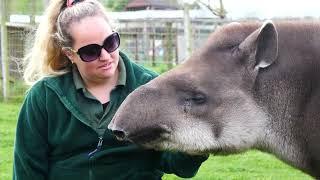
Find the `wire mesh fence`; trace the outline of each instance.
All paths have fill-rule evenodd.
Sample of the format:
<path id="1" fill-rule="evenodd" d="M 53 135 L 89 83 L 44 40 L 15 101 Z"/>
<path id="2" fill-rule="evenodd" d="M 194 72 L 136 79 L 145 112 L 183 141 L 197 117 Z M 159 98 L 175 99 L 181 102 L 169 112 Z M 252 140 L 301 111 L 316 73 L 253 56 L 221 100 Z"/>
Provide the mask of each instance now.
<path id="1" fill-rule="evenodd" d="M 169 19 L 163 18 L 153 19 L 147 18 L 149 19 L 116 19 L 114 24 L 121 37 L 121 42 L 120 49 L 124 52 L 137 63 L 141 64 L 154 69 L 160 73 L 164 72 L 185 60 L 187 56 L 186 49 L 186 38 L 184 32 L 184 22 L 182 18 Z M 10 96 L 15 96 L 21 94 L 23 94 L 25 89 L 21 86 L 23 70 L 22 63 L 24 57 L 32 45 L 32 41 L 37 24 L 21 23 L 14 23 L 10 22 L 7 24 L 8 32 L 8 43 L 10 86 Z M 191 22 L 191 38 L 192 50 L 195 50 L 202 46 L 203 43 L 210 33 L 214 31 L 219 26 L 227 22 L 216 19 L 193 19 Z"/>
<path id="2" fill-rule="evenodd" d="M 182 62 L 186 59 L 187 55 L 186 39 L 184 31 L 184 24 L 183 19 L 141 19 L 139 20 L 132 20 L 118 21 L 116 24 L 117 29 L 120 33 L 121 37 L 121 49 L 130 55 L 136 62 L 156 66 L 160 64 L 166 64 L 169 68 Z M 203 19 L 201 20 L 193 20 L 191 24 L 191 39 L 192 51 L 196 50 L 201 47 L 209 35 L 211 33 L 220 25 L 227 23 L 226 21 L 207 19 Z"/>

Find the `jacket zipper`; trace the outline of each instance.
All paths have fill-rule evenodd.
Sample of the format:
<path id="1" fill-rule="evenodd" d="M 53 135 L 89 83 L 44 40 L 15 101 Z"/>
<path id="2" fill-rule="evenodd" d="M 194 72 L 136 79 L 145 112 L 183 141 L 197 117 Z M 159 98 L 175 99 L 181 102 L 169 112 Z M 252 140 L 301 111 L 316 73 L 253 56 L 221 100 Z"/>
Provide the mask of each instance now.
<path id="1" fill-rule="evenodd" d="M 101 148 L 103 143 L 103 137 L 101 136 L 100 135 L 96 149 L 94 150 L 88 154 L 89 158 L 93 156 L 96 152 L 100 151 Z"/>
<path id="2" fill-rule="evenodd" d="M 94 177 L 93 170 L 92 172 L 94 165 L 94 160 L 93 158 L 94 154 L 101 150 L 101 149 L 103 142 L 103 136 L 99 136 L 98 144 L 97 145 L 96 149 L 95 149 L 89 153 L 88 152 L 89 164 L 89 180 L 93 180 L 95 179 Z"/>

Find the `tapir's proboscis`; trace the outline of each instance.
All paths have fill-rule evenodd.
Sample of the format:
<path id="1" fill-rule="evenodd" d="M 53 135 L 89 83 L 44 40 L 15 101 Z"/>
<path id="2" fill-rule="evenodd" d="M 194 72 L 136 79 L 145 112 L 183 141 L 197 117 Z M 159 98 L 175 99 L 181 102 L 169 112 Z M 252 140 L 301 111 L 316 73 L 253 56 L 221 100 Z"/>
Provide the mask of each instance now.
<path id="1" fill-rule="evenodd" d="M 182 64 L 163 74 L 132 92 L 122 104 L 108 127 L 112 130 L 119 139 L 131 141 L 144 147 L 159 150 L 167 150 L 180 151 L 192 154 L 220 153 L 227 154 L 242 152 L 249 149 L 257 149 L 274 154 L 283 161 L 305 172 L 318 179 L 320 178 L 320 22 L 296 20 L 297 21 L 276 21 L 232 23 L 219 28 L 210 35 L 206 43 Z"/>

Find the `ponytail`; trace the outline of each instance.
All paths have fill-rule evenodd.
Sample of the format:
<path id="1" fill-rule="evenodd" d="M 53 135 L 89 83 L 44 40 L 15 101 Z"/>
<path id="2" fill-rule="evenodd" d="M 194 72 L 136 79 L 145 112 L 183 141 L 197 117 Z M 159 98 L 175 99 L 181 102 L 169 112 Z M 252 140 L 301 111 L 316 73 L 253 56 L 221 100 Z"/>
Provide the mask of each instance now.
<path id="1" fill-rule="evenodd" d="M 31 85 L 45 77 L 62 75 L 70 71 L 71 63 L 62 51 L 62 47 L 72 46 L 73 41 L 71 36 L 68 31 L 69 25 L 73 22 L 78 21 L 85 17 L 90 16 L 101 15 L 109 22 L 105 9 L 101 3 L 96 0 L 87 0 L 77 3 L 70 7 L 67 7 L 67 0 L 51 0 L 49 5 L 44 14 L 44 17 L 41 21 L 36 32 L 33 46 L 24 59 L 24 79 L 27 84 Z"/>

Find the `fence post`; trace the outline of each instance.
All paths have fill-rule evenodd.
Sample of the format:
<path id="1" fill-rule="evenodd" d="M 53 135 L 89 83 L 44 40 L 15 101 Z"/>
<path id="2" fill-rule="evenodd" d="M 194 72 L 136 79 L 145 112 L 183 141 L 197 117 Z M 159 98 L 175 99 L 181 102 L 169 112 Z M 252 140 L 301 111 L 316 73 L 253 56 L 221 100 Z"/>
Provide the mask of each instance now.
<path id="1" fill-rule="evenodd" d="M 172 29 L 172 22 L 166 22 L 166 31 L 165 40 L 166 38 L 165 43 L 166 41 L 165 46 L 165 51 L 166 49 L 165 53 L 166 53 L 165 55 L 166 59 L 165 57 L 165 62 L 167 62 L 167 66 L 169 70 L 170 69 L 173 67 L 173 37 L 172 32 L 173 34 Z"/>
<path id="2" fill-rule="evenodd" d="M 186 57 L 189 57 L 192 51 L 192 39 L 191 35 L 192 31 L 191 26 L 190 14 L 189 9 L 190 11 L 190 5 L 188 3 L 184 3 L 184 32 L 186 47 Z"/>
<path id="3" fill-rule="evenodd" d="M 155 58 L 156 54 L 154 53 L 156 53 L 155 40 L 156 38 L 155 29 L 153 26 L 152 31 L 153 29 L 152 36 L 152 66 L 155 67 L 156 65 L 156 59 Z"/>
<path id="4" fill-rule="evenodd" d="M 150 37 L 148 32 L 149 30 L 148 23 L 148 19 L 145 19 L 143 27 L 143 47 L 142 47 L 144 51 L 144 58 L 143 56 L 144 60 L 143 58 L 144 63 L 149 60 L 149 50 L 150 46 L 149 39 Z"/>
<path id="5" fill-rule="evenodd" d="M 2 75 L 2 79 L 3 95 L 4 101 L 7 101 L 8 100 L 9 92 L 9 74 L 8 55 L 8 48 L 7 29 L 6 23 L 7 17 L 7 5 L 6 1 L 8 0 L 2 0 L 0 4 L 1 8 L 0 11 L 1 9 L 1 59 Z"/>
<path id="6" fill-rule="evenodd" d="M 136 32 L 133 37 L 135 38 L 135 59 L 138 63 L 139 59 L 139 53 L 138 42 L 139 44 L 138 37 L 138 32 Z"/>
<path id="7" fill-rule="evenodd" d="M 33 26 L 35 24 L 35 20 L 36 8 L 36 1 L 32 0 L 34 1 L 31 1 L 31 7 L 32 11 L 31 12 L 30 22 Z"/>

